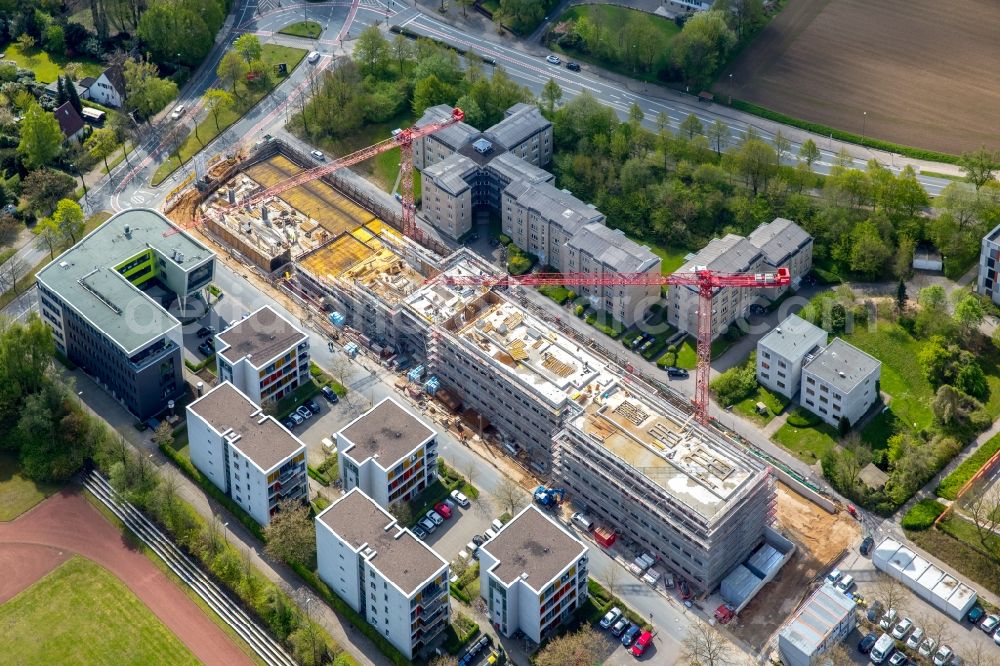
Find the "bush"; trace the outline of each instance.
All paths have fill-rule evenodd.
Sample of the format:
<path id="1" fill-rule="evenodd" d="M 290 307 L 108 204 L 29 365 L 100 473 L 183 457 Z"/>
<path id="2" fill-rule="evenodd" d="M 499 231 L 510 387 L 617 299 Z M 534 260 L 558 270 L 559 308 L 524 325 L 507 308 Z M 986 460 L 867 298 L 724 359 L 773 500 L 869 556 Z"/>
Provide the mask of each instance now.
<path id="1" fill-rule="evenodd" d="M 508 236 L 502 233 L 498 237 L 500 244 L 506 247 L 512 243 L 512 239 Z"/>
<path id="2" fill-rule="evenodd" d="M 557 303 L 557 304 L 561 305 L 571 298 L 572 292 L 566 289 L 565 287 L 557 285 L 545 285 L 538 288 L 539 292 Z"/>
<path id="3" fill-rule="evenodd" d="M 744 364 L 728 369 L 711 382 L 710 387 L 716 395 L 719 402 L 726 407 L 733 405 L 753 395 L 758 387 L 756 379 L 755 354 L 752 353 Z"/>
<path id="4" fill-rule="evenodd" d="M 586 308 L 582 305 L 577 305 L 574 309 L 574 314 L 579 318 L 583 316 L 585 309 Z"/>
<path id="5" fill-rule="evenodd" d="M 945 505 L 937 500 L 931 499 L 923 499 L 916 503 L 906 514 L 901 520 L 901 524 L 904 529 L 913 530 L 925 530 L 931 527 L 940 514 L 946 509 Z"/>
<path id="6" fill-rule="evenodd" d="M 953 471 L 943 479 L 934 492 L 943 499 L 955 500 L 960 489 L 986 462 L 1000 450 L 1000 435 L 996 435 L 986 442 L 963 462 Z"/>

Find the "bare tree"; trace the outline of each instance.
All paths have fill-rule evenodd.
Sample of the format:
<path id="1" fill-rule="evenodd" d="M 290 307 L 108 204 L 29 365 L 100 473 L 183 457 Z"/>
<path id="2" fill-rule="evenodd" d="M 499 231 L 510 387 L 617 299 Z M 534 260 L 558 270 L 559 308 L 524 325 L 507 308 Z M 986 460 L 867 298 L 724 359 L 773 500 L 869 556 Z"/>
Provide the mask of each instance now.
<path id="1" fill-rule="evenodd" d="M 953 639 L 952 628 L 953 624 L 951 620 L 943 615 L 936 612 L 928 611 L 921 614 L 914 616 L 914 623 L 924 629 L 926 638 L 934 640 L 938 646 L 948 643 Z"/>
<path id="2" fill-rule="evenodd" d="M 964 660 L 963 663 L 967 666 L 1000 666 L 1000 661 L 994 655 L 989 653 L 993 650 L 985 648 L 982 642 L 976 640 L 972 647 L 965 650 L 963 656 Z"/>
<path id="3" fill-rule="evenodd" d="M 278 512 L 264 530 L 267 554 L 291 564 L 297 563 L 309 566 L 315 558 L 316 536 L 314 523 L 309 517 L 309 509 L 304 503 L 294 500 L 280 501 Z"/>
<path id="4" fill-rule="evenodd" d="M 469 485 L 473 485 L 478 475 L 478 465 L 475 460 L 471 460 L 462 467 L 461 472 Z"/>
<path id="5" fill-rule="evenodd" d="M 852 666 L 855 662 L 848 648 L 842 642 L 834 645 L 829 649 L 819 663 L 825 666 Z"/>
<path id="6" fill-rule="evenodd" d="M 569 634 L 564 634 L 552 640 L 536 656 L 534 663 L 538 666 L 590 666 L 601 661 L 611 649 L 608 639 L 588 625 L 584 625 L 579 631 Z"/>
<path id="7" fill-rule="evenodd" d="M 874 597 L 882 603 L 884 610 L 894 609 L 900 611 L 899 607 L 905 596 L 905 590 L 901 584 L 895 579 L 885 574 L 880 574 L 876 580 L 874 587 Z"/>
<path id="8" fill-rule="evenodd" d="M 429 662 L 429 666 L 458 666 L 458 660 L 454 656 L 448 655 L 439 655 Z"/>
<path id="9" fill-rule="evenodd" d="M 511 514 L 512 516 L 525 506 L 524 490 L 509 477 L 503 477 L 496 486 L 493 493 L 494 497 L 502 509 Z"/>
<path id="10" fill-rule="evenodd" d="M 731 663 L 731 647 L 728 641 L 713 627 L 700 621 L 690 627 L 682 642 L 681 658 L 687 663 L 693 666 L 721 666 Z"/>
<path id="11" fill-rule="evenodd" d="M 964 511 L 972 520 L 977 530 L 980 541 L 984 547 L 989 548 L 996 541 L 997 537 L 994 531 L 1000 520 L 1000 488 L 992 484 L 986 491 L 976 495 L 975 499 L 965 504 Z"/>
<path id="12" fill-rule="evenodd" d="M 18 254 L 14 254 L 5 262 L 0 267 L 0 293 L 13 290 L 16 297 L 20 294 L 17 282 L 23 278 L 26 272 L 27 266 Z"/>
<path id="13" fill-rule="evenodd" d="M 621 581 L 621 570 L 617 563 L 613 563 L 605 572 L 603 577 L 603 581 L 609 592 L 612 596 L 616 596 L 616 590 L 620 589 Z"/>

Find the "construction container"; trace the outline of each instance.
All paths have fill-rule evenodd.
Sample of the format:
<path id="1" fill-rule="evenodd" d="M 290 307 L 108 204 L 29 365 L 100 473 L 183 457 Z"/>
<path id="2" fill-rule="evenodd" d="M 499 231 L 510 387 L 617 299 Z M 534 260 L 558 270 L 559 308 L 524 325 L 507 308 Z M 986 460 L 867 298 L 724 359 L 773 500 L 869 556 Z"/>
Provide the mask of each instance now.
<path id="1" fill-rule="evenodd" d="M 602 527 L 598 527 L 594 532 L 594 536 L 599 545 L 606 548 L 614 544 L 617 535 L 613 531 L 608 528 Z"/>
<path id="2" fill-rule="evenodd" d="M 419 365 L 414 368 L 408 373 L 408 379 L 413 382 L 418 382 L 422 380 L 425 373 L 425 369 L 423 365 Z"/>
<path id="3" fill-rule="evenodd" d="M 875 549 L 872 556 L 875 567 L 885 572 L 905 585 L 930 604 L 956 621 L 960 621 L 977 601 L 977 592 L 958 580 L 953 576 L 920 557 L 894 539 L 886 538 Z"/>

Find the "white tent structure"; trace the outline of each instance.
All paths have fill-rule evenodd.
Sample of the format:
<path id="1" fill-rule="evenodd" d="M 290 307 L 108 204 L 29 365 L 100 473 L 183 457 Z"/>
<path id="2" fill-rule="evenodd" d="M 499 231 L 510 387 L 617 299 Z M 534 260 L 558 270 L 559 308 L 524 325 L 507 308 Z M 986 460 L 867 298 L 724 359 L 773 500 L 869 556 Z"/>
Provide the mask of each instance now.
<path id="1" fill-rule="evenodd" d="M 930 604 L 956 621 L 960 621 L 974 605 L 978 597 L 977 592 L 938 567 L 917 555 L 911 550 L 894 539 L 886 538 L 875 548 L 872 558 L 876 567 L 901 582 Z"/>

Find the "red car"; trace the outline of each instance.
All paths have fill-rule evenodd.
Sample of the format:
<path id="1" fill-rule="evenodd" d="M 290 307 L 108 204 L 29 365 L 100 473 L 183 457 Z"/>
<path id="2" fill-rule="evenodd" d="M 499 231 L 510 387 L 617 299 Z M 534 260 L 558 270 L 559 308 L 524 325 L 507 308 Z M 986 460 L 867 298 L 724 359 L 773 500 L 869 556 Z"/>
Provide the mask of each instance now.
<path id="1" fill-rule="evenodd" d="M 434 510 L 444 518 L 446 519 L 450 519 L 452 512 L 449 506 L 443 503 L 439 503 L 434 506 Z"/>
<path id="2" fill-rule="evenodd" d="M 652 640 L 653 634 L 648 631 L 644 631 L 632 647 L 631 650 L 632 655 L 636 657 L 641 657 L 648 647 Z"/>

